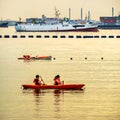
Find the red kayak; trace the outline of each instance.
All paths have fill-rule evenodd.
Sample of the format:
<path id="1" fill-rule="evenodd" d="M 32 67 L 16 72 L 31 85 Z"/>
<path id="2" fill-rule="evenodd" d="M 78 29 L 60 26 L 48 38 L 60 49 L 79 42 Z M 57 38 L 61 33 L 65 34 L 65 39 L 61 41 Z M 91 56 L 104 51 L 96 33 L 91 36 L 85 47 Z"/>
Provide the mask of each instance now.
<path id="1" fill-rule="evenodd" d="M 77 90 L 80 89 L 84 89 L 82 88 L 86 85 L 84 84 L 70 84 L 56 85 L 30 85 L 24 84 L 22 85 L 24 89 L 67 89 L 65 90 L 70 89 Z"/>
<path id="2" fill-rule="evenodd" d="M 52 56 L 38 56 L 32 57 L 29 55 L 22 55 L 24 56 L 17 59 L 20 60 L 51 60 L 52 58 Z"/>

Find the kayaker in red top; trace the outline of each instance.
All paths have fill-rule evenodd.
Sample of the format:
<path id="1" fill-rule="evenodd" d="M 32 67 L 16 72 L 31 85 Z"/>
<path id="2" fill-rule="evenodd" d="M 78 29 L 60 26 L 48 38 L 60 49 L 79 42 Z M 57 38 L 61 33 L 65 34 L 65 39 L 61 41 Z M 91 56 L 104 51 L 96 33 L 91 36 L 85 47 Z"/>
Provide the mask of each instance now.
<path id="1" fill-rule="evenodd" d="M 61 84 L 60 75 L 56 75 L 53 80 L 54 80 L 54 85 L 60 85 Z"/>
<path id="2" fill-rule="evenodd" d="M 40 85 L 44 84 L 43 80 L 42 79 L 39 75 L 36 75 L 36 77 L 33 81 L 34 84 L 36 85 Z M 41 79 L 42 80 L 39 79 L 40 77 Z"/>
<path id="3" fill-rule="evenodd" d="M 23 55 L 24 58 L 29 60 L 30 59 L 30 55 Z"/>

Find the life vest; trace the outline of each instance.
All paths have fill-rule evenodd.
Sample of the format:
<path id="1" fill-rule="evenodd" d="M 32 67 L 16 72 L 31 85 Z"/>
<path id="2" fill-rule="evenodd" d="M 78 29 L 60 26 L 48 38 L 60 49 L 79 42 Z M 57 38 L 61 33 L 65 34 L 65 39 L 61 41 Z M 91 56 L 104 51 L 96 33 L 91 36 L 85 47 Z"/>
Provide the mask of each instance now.
<path id="1" fill-rule="evenodd" d="M 54 85 L 60 85 L 61 83 L 60 78 L 56 78 L 58 79 L 54 79 Z"/>
<path id="2" fill-rule="evenodd" d="M 40 85 L 40 80 L 35 78 L 33 81 L 34 84 L 36 85 Z"/>
<path id="3" fill-rule="evenodd" d="M 30 59 L 30 55 L 23 55 L 24 58 L 29 59 Z"/>

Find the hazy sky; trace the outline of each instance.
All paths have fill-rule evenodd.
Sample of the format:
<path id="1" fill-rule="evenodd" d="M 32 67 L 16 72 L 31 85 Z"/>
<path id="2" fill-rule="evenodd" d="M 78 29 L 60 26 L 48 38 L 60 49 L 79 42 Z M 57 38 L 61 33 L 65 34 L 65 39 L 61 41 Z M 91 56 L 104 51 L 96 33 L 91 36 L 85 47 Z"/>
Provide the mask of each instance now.
<path id="1" fill-rule="evenodd" d="M 23 19 L 31 17 L 41 17 L 42 15 L 43 14 L 47 16 L 48 17 L 55 17 L 55 7 L 59 10 L 61 14 L 60 16 L 61 18 L 70 16 L 69 15 L 69 8 L 71 8 L 71 18 L 76 19 L 80 18 L 80 9 L 83 8 L 83 16 L 84 18 L 89 10 L 90 10 L 91 15 L 91 19 L 99 20 L 99 16 L 111 16 L 112 14 L 112 7 L 114 7 L 115 13 L 115 15 L 119 15 L 117 14 L 120 13 L 120 0 L 0 0 L 0 18 L 4 20 L 5 19 L 18 20 L 20 16 Z"/>

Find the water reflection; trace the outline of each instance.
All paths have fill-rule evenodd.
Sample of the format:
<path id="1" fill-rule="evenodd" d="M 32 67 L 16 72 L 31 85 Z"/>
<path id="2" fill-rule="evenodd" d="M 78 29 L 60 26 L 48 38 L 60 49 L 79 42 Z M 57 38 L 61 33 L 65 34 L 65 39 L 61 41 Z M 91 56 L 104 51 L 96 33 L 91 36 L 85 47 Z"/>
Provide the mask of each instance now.
<path id="1" fill-rule="evenodd" d="M 58 89 L 54 90 L 54 96 L 60 96 L 61 92 L 61 90 L 56 90 Z"/>
<path id="2" fill-rule="evenodd" d="M 55 106 L 59 106 L 61 101 L 61 93 L 63 96 L 64 91 L 58 90 L 54 90 L 54 104 Z M 57 111 L 59 111 L 58 109 Z"/>
<path id="3" fill-rule="evenodd" d="M 39 89 L 34 89 L 34 91 L 33 91 L 35 96 L 39 96 L 44 93 Z"/>
<path id="4" fill-rule="evenodd" d="M 80 90 L 48 90 L 50 89 L 46 90 L 34 89 L 36 90 L 23 90 L 23 93 L 25 93 L 29 96 L 28 97 L 27 99 L 31 102 L 35 104 L 32 104 L 31 108 L 34 110 L 33 113 L 34 118 L 38 119 L 42 118 L 41 119 L 51 118 L 56 119 L 61 119 L 63 118 L 63 114 L 65 109 L 64 106 L 65 108 L 65 102 L 67 101 L 63 100 L 69 98 L 73 93 L 76 97 L 77 93 L 78 95 L 84 92 Z M 31 96 L 32 94 L 32 98 Z"/>
<path id="5" fill-rule="evenodd" d="M 44 96 L 42 95 L 49 93 L 53 93 L 54 97 L 58 97 L 62 96 L 66 93 L 74 94 L 75 93 L 83 93 L 85 89 L 75 90 L 62 90 L 54 89 L 56 90 L 51 90 L 47 89 L 49 90 L 39 89 L 33 89 L 35 90 L 27 89 L 23 89 L 23 93 L 24 93 L 28 94 L 33 93 L 34 96 L 42 96 L 40 95 Z"/>
<path id="6" fill-rule="evenodd" d="M 54 104 L 53 102 L 54 108 L 54 118 L 59 119 L 61 118 L 61 114 L 59 113 L 61 113 L 61 109 L 62 105 L 60 104 L 62 104 L 61 100 L 62 101 L 61 99 L 64 99 L 60 97 L 64 95 L 64 91 L 62 90 L 54 90 Z"/>

